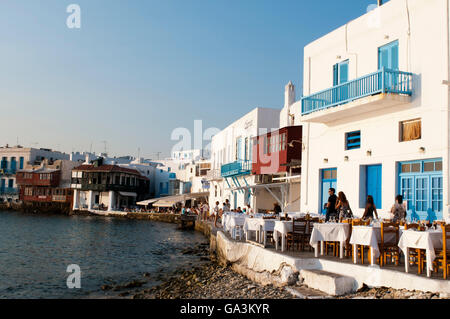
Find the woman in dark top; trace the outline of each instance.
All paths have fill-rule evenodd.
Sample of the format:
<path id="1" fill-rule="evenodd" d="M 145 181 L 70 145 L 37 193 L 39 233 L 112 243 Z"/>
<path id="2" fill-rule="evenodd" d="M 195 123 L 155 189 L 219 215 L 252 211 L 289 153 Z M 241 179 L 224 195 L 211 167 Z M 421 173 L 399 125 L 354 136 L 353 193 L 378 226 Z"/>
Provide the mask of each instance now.
<path id="1" fill-rule="evenodd" d="M 362 218 L 365 219 L 374 218 L 374 213 L 375 215 L 378 220 L 378 216 L 376 207 L 374 203 L 373 196 L 369 195 L 367 197 L 364 215 L 363 216 Z"/>

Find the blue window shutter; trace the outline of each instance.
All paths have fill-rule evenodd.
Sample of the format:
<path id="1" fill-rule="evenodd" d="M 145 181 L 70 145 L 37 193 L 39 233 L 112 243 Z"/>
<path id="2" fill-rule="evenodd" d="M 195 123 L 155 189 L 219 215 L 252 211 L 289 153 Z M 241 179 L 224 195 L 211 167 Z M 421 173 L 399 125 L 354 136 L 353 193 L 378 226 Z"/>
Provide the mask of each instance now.
<path id="1" fill-rule="evenodd" d="M 346 62 L 342 62 L 339 66 L 339 84 L 342 84 L 348 82 L 349 65 L 348 61 L 344 61 Z"/>
<path id="2" fill-rule="evenodd" d="M 338 84 L 338 64 L 334 64 L 336 65 L 333 65 L 333 86 L 339 85 Z"/>
<path id="3" fill-rule="evenodd" d="M 399 68 L 399 54 L 398 50 L 399 50 L 398 46 L 398 42 L 397 42 L 391 46 L 391 62 L 390 68 L 396 70 L 400 69 Z"/>

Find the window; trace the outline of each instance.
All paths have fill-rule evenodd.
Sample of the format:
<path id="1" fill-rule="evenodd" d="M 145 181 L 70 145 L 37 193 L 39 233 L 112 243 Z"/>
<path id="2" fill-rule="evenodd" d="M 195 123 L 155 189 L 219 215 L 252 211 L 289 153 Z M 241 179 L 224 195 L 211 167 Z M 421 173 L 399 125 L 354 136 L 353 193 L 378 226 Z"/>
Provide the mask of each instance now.
<path id="1" fill-rule="evenodd" d="M 404 121 L 399 124 L 400 125 L 399 130 L 400 128 L 400 142 L 410 141 L 415 140 L 421 139 L 421 119 L 416 119 L 414 120 Z"/>
<path id="2" fill-rule="evenodd" d="M 348 82 L 349 61 L 350 60 L 347 60 L 340 63 L 335 64 L 333 67 L 333 86 L 335 86 Z"/>
<path id="3" fill-rule="evenodd" d="M 268 149 L 268 139 L 267 135 L 265 136 L 264 137 L 264 144 L 263 146 L 264 150 L 264 154 L 268 154 L 269 150 Z"/>
<path id="4" fill-rule="evenodd" d="M 350 132 L 345 134 L 346 146 L 346 150 L 359 149 L 361 146 L 361 131 L 353 131 L 355 132 Z"/>
<path id="5" fill-rule="evenodd" d="M 282 151 L 286 150 L 286 133 L 283 133 L 281 136 L 281 149 Z"/>

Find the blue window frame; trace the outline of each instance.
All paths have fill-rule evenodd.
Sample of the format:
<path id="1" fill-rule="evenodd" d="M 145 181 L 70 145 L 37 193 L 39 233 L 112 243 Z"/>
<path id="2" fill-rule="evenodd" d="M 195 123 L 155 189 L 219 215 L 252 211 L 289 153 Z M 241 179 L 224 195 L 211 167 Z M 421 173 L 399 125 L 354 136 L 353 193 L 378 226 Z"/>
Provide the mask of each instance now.
<path id="1" fill-rule="evenodd" d="M 19 169 L 23 169 L 24 167 L 24 157 L 20 157 L 19 162 Z"/>
<path id="2" fill-rule="evenodd" d="M 346 145 L 346 150 L 359 149 L 361 146 L 361 131 L 352 131 L 354 132 L 349 132 L 345 134 L 345 138 L 346 142 L 345 147 Z"/>
<path id="3" fill-rule="evenodd" d="M 438 219 L 442 219 L 443 205 L 443 187 L 442 164 L 442 159 L 431 159 L 427 160 L 404 162 L 399 163 L 399 192 L 407 203 L 408 211 L 408 219 L 428 220 L 431 221 Z"/>

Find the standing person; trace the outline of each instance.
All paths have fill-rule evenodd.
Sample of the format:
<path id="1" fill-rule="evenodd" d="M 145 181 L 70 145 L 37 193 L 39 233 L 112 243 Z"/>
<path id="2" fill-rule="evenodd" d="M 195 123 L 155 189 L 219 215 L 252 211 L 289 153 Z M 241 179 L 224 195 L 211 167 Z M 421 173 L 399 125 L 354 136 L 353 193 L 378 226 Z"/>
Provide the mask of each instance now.
<path id="1" fill-rule="evenodd" d="M 207 220 L 207 215 L 209 210 L 209 206 L 208 203 L 204 203 L 202 207 L 203 219 L 203 220 Z"/>
<path id="2" fill-rule="evenodd" d="M 230 212 L 231 210 L 231 205 L 228 199 L 226 199 L 224 208 L 224 212 Z"/>
<path id="3" fill-rule="evenodd" d="M 217 223 L 219 216 L 220 209 L 219 207 L 219 203 L 217 200 L 216 205 L 214 209 L 214 225 L 217 229 Z"/>
<path id="4" fill-rule="evenodd" d="M 406 219 L 407 214 L 403 203 L 403 199 L 402 195 L 397 195 L 396 198 L 395 203 L 392 207 L 391 210 L 391 214 L 393 214 L 393 222 L 397 222 Z"/>
<path id="5" fill-rule="evenodd" d="M 217 224 L 217 220 L 220 208 L 219 207 L 219 203 L 220 202 L 216 201 L 216 205 L 213 210 L 213 216 L 215 224 L 216 228 L 218 226 L 216 226 Z"/>
<path id="6" fill-rule="evenodd" d="M 328 192 L 329 196 L 328 201 L 326 205 L 327 209 L 326 213 L 326 217 L 325 222 L 329 221 L 331 217 L 336 217 L 337 215 L 336 207 L 337 197 L 335 194 L 335 190 L 334 188 L 330 188 Z"/>
<path id="7" fill-rule="evenodd" d="M 246 213 L 249 215 L 253 215 L 253 210 L 250 205 L 251 204 L 247 204 L 247 208 Z"/>
<path id="8" fill-rule="evenodd" d="M 377 220 L 379 218 L 377 212 L 376 206 L 374 203 L 374 201 L 373 196 L 369 195 L 367 197 L 365 209 L 362 219 L 369 219 L 369 218 L 373 219 L 375 214 Z"/>
<path id="9" fill-rule="evenodd" d="M 336 210 L 339 215 L 340 220 L 349 218 L 353 218 L 352 210 L 351 209 L 348 201 L 345 194 L 342 191 L 338 193 L 338 197 L 336 205 Z"/>

